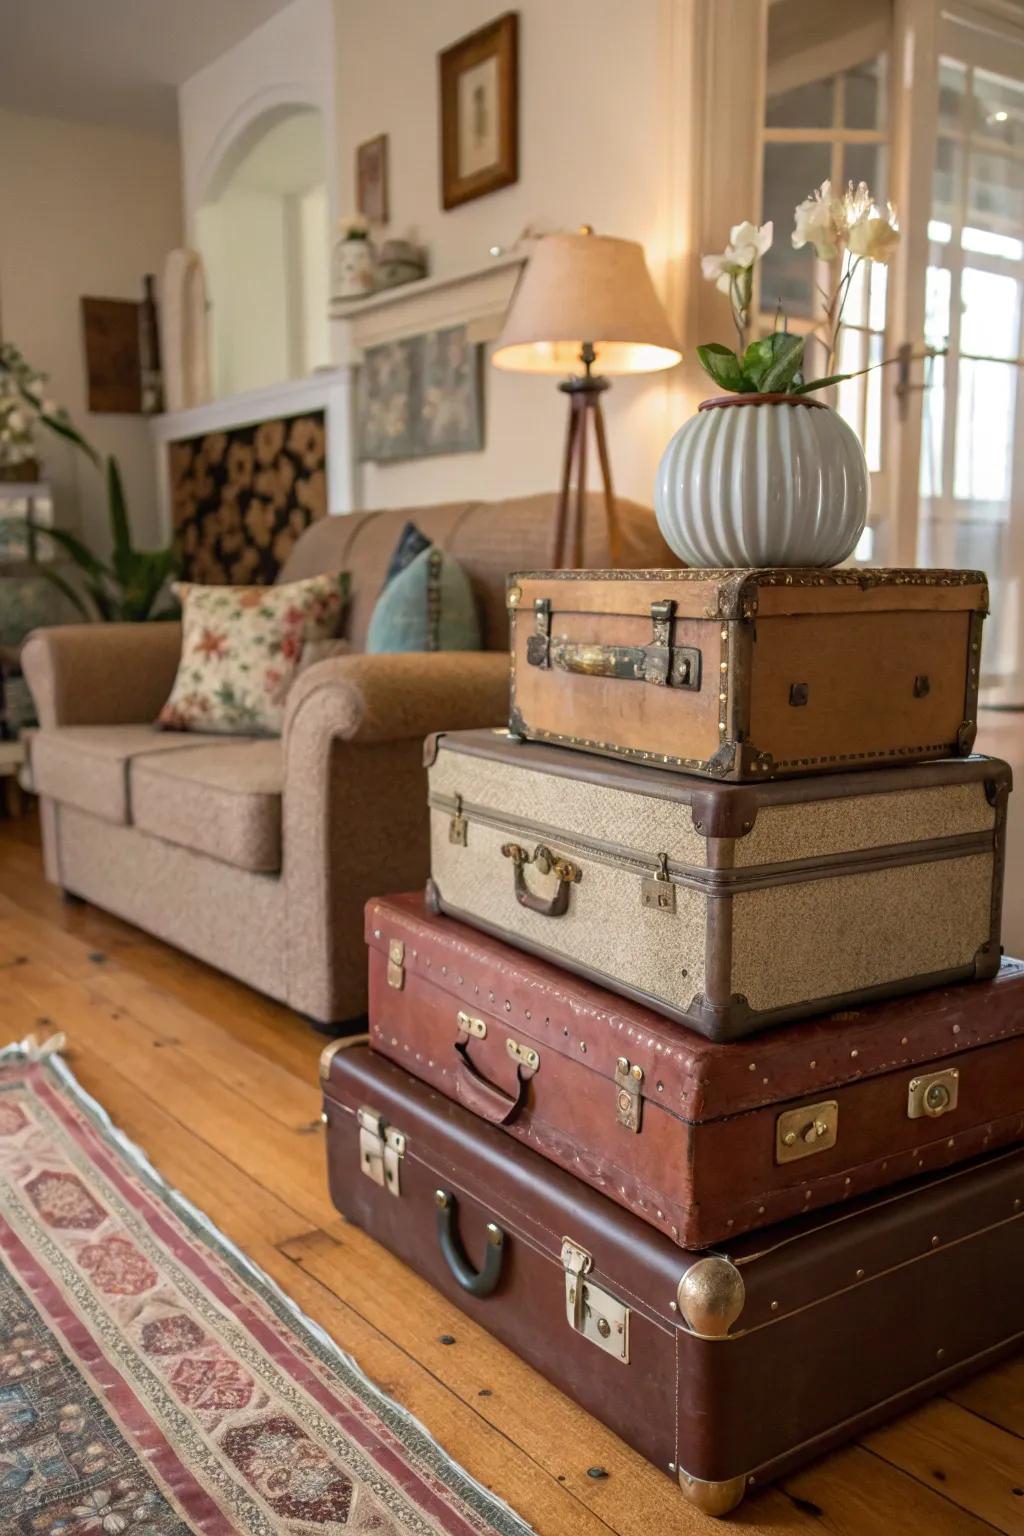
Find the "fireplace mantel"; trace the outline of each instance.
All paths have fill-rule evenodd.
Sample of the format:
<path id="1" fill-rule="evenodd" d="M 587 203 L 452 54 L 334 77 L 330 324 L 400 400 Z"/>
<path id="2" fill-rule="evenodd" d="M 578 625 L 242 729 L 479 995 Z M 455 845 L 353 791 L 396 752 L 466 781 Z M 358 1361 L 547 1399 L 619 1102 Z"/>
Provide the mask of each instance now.
<path id="1" fill-rule="evenodd" d="M 378 292 L 361 299 L 332 300 L 329 312 L 332 324 L 343 330 L 349 351 L 349 360 L 354 362 L 369 347 L 434 330 L 462 324 L 468 325 L 470 341 L 487 342 L 496 338 L 529 253 L 519 252 L 495 257 L 482 266 L 422 279 Z"/>

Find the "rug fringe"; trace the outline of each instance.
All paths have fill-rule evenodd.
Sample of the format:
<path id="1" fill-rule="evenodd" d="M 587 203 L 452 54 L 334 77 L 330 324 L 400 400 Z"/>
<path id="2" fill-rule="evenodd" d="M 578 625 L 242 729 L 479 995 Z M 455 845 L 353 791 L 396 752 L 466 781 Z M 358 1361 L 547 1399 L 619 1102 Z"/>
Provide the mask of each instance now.
<path id="1" fill-rule="evenodd" d="M 19 1042 L 11 1042 L 0 1050 L 0 1065 L 12 1062 L 40 1062 L 63 1053 L 67 1045 L 67 1035 L 59 1030 L 41 1042 L 35 1034 L 27 1036 Z"/>

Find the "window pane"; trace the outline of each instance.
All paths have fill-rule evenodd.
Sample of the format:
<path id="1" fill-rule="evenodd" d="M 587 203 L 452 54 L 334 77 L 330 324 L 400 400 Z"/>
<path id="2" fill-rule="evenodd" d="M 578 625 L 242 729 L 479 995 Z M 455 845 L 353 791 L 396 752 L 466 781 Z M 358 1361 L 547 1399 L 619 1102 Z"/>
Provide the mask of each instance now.
<path id="1" fill-rule="evenodd" d="M 962 352 L 1010 358 L 1018 356 L 1020 283 L 1012 277 L 967 267 L 962 274 L 961 289 L 961 321 L 960 348 Z"/>
<path id="2" fill-rule="evenodd" d="M 962 174 L 963 159 L 960 145 L 949 139 L 940 137 L 937 143 L 932 200 L 932 220 L 947 225 L 960 222 L 960 204 L 963 193 L 962 186 Z"/>
<path id="3" fill-rule="evenodd" d="M 926 307 L 924 331 L 926 346 L 944 348 L 947 344 L 949 335 L 950 315 L 951 276 L 948 270 L 936 267 L 928 267 L 926 279 Z"/>
<path id="4" fill-rule="evenodd" d="M 859 438 L 863 441 L 866 388 L 865 377 L 861 376 L 846 380 L 839 384 L 836 391 L 836 408 L 841 416 L 847 421 Z M 866 365 L 868 337 L 865 332 L 844 328 L 840 334 L 840 340 L 837 371 L 844 373 L 861 371 Z"/>
<path id="5" fill-rule="evenodd" d="M 926 388 L 923 393 L 923 410 L 919 488 L 922 498 L 939 498 L 943 492 L 943 471 L 945 392 L 945 359 L 937 356 L 924 363 Z M 926 563 L 932 563 L 932 556 L 919 556 Z"/>
<path id="6" fill-rule="evenodd" d="M 873 330 L 881 331 L 885 330 L 887 315 L 888 264 L 874 262 L 868 266 L 869 297 L 868 312 L 868 324 Z"/>
<path id="7" fill-rule="evenodd" d="M 762 263 L 761 288 L 761 309 L 771 313 L 780 303 L 787 315 L 809 318 L 818 314 L 818 301 L 815 289 L 815 256 L 811 245 L 794 251 L 790 238 L 795 207 L 830 175 L 831 148 L 824 144 L 770 144 L 765 145 L 763 208 L 763 218 L 774 220 L 776 240 Z"/>
<path id="8" fill-rule="evenodd" d="M 886 123 L 886 80 L 884 55 L 845 72 L 844 78 L 844 100 L 843 123 L 847 127 L 885 131 Z"/>
<path id="9" fill-rule="evenodd" d="M 944 128 L 960 132 L 964 126 L 964 97 L 966 89 L 966 67 L 955 61 L 944 59 L 940 61 L 938 116 L 940 130 Z"/>
<path id="10" fill-rule="evenodd" d="M 1024 222 L 1024 164 L 1007 156 L 985 153 L 975 149 L 971 154 L 967 224 L 1017 237 Z"/>
<path id="11" fill-rule="evenodd" d="M 832 126 L 834 109 L 834 83 L 832 78 L 808 83 L 768 98 L 766 105 L 766 125 L 770 128 L 780 127 L 823 128 Z"/>
<path id="12" fill-rule="evenodd" d="M 960 361 L 957 376 L 957 396 L 954 495 L 957 500 L 971 502 L 974 510 L 1004 519 L 1007 515 L 1011 478 L 1011 452 L 1017 369 L 1011 364 L 968 360 Z M 990 505 L 980 509 L 978 503 Z"/>
<path id="13" fill-rule="evenodd" d="M 974 115 L 972 132 L 979 137 L 996 140 L 1017 148 L 1024 148 L 1024 87 L 1018 82 L 1003 78 L 977 68 L 973 73 Z"/>
<path id="14" fill-rule="evenodd" d="M 862 181 L 867 183 L 877 201 L 884 203 L 886 198 L 887 166 L 887 146 L 874 144 L 848 144 L 843 147 L 841 182 L 844 186 L 849 180 L 857 184 Z"/>
<path id="15" fill-rule="evenodd" d="M 868 354 L 869 363 L 873 371 L 866 375 L 866 402 L 864 436 L 863 444 L 870 472 L 878 472 L 882 465 L 882 427 L 884 370 L 879 367 L 884 355 L 884 336 L 873 335 L 869 337 Z"/>

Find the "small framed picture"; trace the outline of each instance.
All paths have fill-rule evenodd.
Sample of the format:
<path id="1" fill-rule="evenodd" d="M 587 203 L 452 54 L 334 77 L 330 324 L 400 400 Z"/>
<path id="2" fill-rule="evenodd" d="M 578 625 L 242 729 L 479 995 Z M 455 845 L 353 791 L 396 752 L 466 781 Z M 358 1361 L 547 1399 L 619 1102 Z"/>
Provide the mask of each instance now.
<path id="1" fill-rule="evenodd" d="M 509 12 L 439 54 L 441 141 L 441 189 L 443 209 L 449 209 L 518 181 L 518 13 Z"/>
<path id="2" fill-rule="evenodd" d="M 386 224 L 388 220 L 388 135 L 382 134 L 359 145 L 356 152 L 357 211 L 364 216 L 369 223 Z"/>

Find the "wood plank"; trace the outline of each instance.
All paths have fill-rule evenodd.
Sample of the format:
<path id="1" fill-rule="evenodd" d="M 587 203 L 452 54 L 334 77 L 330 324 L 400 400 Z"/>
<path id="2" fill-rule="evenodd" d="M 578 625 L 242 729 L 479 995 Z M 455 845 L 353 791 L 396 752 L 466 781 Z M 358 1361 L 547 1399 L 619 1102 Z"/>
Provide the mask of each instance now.
<path id="1" fill-rule="evenodd" d="M 909 1416 L 865 1437 L 863 1444 L 876 1455 L 944 1494 L 945 1498 L 983 1518 L 1007 1536 L 1024 1536 L 1024 1441 L 948 1400 L 941 1399 L 924 1405 Z"/>
<path id="2" fill-rule="evenodd" d="M 814 1530 L 836 1536 L 926 1536 L 992 1536 L 992 1527 L 974 1513 L 968 1513 L 857 1444 L 839 1451 L 784 1481 L 783 1488 L 813 1522 Z"/>
<path id="3" fill-rule="evenodd" d="M 1024 1439 L 1024 1357 L 1020 1357 L 964 1383 L 947 1394 L 950 1399 L 996 1425 Z"/>

